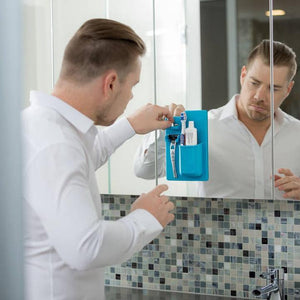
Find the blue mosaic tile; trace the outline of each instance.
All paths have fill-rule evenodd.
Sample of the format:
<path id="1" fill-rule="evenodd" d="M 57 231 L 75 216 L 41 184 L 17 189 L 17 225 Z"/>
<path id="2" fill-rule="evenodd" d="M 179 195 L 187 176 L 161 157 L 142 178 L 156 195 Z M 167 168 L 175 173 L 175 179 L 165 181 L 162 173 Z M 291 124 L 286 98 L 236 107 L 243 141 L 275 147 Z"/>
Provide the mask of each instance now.
<path id="1" fill-rule="evenodd" d="M 176 205 L 176 219 L 166 227 L 159 237 L 155 239 L 127 262 L 117 266 L 107 267 L 105 275 L 105 285 L 161 290 L 169 290 L 196 294 L 219 295 L 229 296 L 237 298 L 254 299 L 251 292 L 255 287 L 265 284 L 259 275 L 270 267 L 284 267 L 287 276 L 286 289 L 287 299 L 292 299 L 300 289 L 300 266 L 295 266 L 293 260 L 300 260 L 300 232 L 295 230 L 294 226 L 300 225 L 300 203 L 295 201 L 251 200 L 225 199 L 209 199 L 170 197 Z M 115 220 L 125 215 L 130 209 L 130 205 L 137 197 L 133 195 L 128 196 L 120 195 L 103 195 L 104 219 L 109 220 Z"/>

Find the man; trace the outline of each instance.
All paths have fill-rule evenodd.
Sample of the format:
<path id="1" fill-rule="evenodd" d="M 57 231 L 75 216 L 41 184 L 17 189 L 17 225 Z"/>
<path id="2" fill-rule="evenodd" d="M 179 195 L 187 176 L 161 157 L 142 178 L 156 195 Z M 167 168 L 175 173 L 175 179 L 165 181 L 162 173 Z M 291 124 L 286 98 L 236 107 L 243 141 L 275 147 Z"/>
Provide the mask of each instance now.
<path id="1" fill-rule="evenodd" d="M 162 193 L 167 190 L 167 185 L 160 185 L 148 193 L 144 194 L 135 201 L 129 214 L 115 222 L 102 220 L 101 202 L 94 172 L 105 163 L 114 150 L 136 133 L 143 134 L 155 129 L 164 129 L 170 126 L 173 120 L 168 108 L 151 105 L 146 105 L 127 118 L 116 119 L 121 115 L 132 96 L 132 87 L 139 82 L 141 63 L 140 57 L 145 53 L 145 45 L 132 29 L 118 22 L 102 19 L 92 19 L 83 24 L 67 45 L 64 56 L 60 75 L 51 96 L 36 91 L 31 93 L 31 105 L 23 113 L 25 154 L 24 173 L 25 188 L 24 193 L 26 218 L 25 247 L 26 295 L 27 300 L 77 300 L 87 300 L 104 299 L 104 267 L 123 262 L 158 235 L 162 230 L 175 217 L 170 211 L 175 207 Z M 101 131 L 96 129 L 95 125 L 112 125 Z"/>
<path id="2" fill-rule="evenodd" d="M 207 182 L 198 182 L 199 196 L 206 197 L 259 198 L 271 198 L 271 135 L 270 80 L 269 41 L 265 40 L 255 47 L 249 55 L 247 65 L 242 68 L 240 77 L 241 89 L 240 94 L 233 97 L 227 104 L 222 107 L 209 111 L 208 118 L 209 142 L 209 171 L 210 177 Z M 289 94 L 294 84 L 293 78 L 296 72 L 297 66 L 293 50 L 281 42 L 274 42 L 274 108 L 275 170 L 283 167 L 300 176 L 300 165 L 299 161 L 300 145 L 299 133 L 300 129 L 300 121 L 285 113 L 279 107 Z M 140 147 L 135 164 L 135 172 L 138 177 L 148 178 L 154 173 L 153 166 L 152 148 L 147 141 Z M 158 148 L 162 151 L 158 154 L 159 164 L 158 172 L 160 176 L 164 176 L 164 159 L 162 147 L 163 139 L 158 142 Z M 276 198 L 284 199 L 281 191 L 276 189 Z"/>

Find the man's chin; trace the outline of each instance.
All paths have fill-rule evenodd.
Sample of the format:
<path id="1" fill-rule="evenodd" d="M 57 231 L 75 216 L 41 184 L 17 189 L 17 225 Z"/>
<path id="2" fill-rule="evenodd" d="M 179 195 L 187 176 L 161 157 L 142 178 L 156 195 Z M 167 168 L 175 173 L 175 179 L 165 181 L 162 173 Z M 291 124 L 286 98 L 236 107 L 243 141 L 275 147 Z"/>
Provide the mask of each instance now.
<path id="1" fill-rule="evenodd" d="M 114 124 L 117 119 L 115 119 L 106 123 L 108 124 L 105 126 L 109 126 L 113 124 L 113 122 Z"/>
<path id="2" fill-rule="evenodd" d="M 111 120 L 97 120 L 95 123 L 95 125 L 102 126 L 109 126 L 113 124 L 117 119 L 116 117 L 115 119 Z"/>
<path id="3" fill-rule="evenodd" d="M 256 121 L 264 121 L 270 118 L 270 116 L 265 114 L 259 113 L 252 113 L 251 116 L 252 119 Z"/>

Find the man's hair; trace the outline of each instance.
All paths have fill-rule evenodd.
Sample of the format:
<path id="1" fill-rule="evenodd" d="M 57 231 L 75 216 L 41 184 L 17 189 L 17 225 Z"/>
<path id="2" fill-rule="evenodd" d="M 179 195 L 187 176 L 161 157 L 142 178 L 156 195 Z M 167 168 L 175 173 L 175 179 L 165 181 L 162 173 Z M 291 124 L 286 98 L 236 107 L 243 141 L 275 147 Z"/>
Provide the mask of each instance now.
<path id="1" fill-rule="evenodd" d="M 74 81 L 77 83 L 85 83 L 99 76 L 109 69 L 115 69 L 121 80 L 132 70 L 134 63 L 138 56 L 142 56 L 146 53 L 146 48 L 142 39 L 129 27 L 119 22 L 107 19 L 101 19 L 100 18 L 87 20 L 78 30 L 69 42 L 65 50 L 60 77 L 67 80 Z"/>
<path id="2" fill-rule="evenodd" d="M 273 41 L 273 56 L 274 66 L 285 66 L 289 68 L 288 81 L 292 80 L 296 73 L 297 68 L 296 55 L 294 51 L 289 47 L 283 43 L 277 41 Z M 264 40 L 254 48 L 251 52 L 248 57 L 247 66 L 249 67 L 257 57 L 260 57 L 266 65 L 270 64 L 270 40 Z"/>

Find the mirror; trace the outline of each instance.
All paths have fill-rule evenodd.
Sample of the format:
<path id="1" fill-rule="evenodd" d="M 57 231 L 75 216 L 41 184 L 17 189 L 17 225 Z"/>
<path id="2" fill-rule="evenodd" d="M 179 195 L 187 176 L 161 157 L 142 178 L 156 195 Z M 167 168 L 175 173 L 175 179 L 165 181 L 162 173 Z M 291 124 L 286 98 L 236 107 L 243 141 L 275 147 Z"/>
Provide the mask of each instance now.
<path id="1" fill-rule="evenodd" d="M 295 84 L 289 96 L 284 102 L 281 107 L 284 111 L 298 119 L 300 119 L 300 74 L 299 69 L 300 59 L 299 61 L 300 53 L 299 31 L 300 21 L 300 5 L 299 1 L 295 0 L 274 0 L 273 9 L 279 10 L 283 10 L 284 15 L 274 16 L 273 21 L 274 40 L 282 41 L 291 47 L 295 51 L 297 58 L 298 70 L 294 78 Z"/>
<path id="2" fill-rule="evenodd" d="M 126 116 L 143 105 L 155 102 L 155 87 L 154 40 L 153 1 L 126 0 L 122 1 L 116 0 L 108 0 L 106 14 L 107 17 L 126 24 L 133 28 L 144 41 L 148 50 L 142 60 L 142 69 L 139 84 L 135 86 L 133 91 L 134 97 L 129 103 L 125 112 Z M 151 189 L 155 186 L 155 180 L 145 181 L 136 177 L 133 171 L 133 158 L 137 147 L 142 141 L 143 135 L 136 135 L 121 146 L 111 157 L 108 163 L 107 171 L 100 168 L 97 172 L 97 178 L 102 192 L 102 183 L 107 178 L 109 178 L 107 186 L 107 193 L 120 194 L 140 194 Z"/>
<path id="3" fill-rule="evenodd" d="M 289 115 L 285 120 L 291 116 L 299 120 L 300 118 L 300 105 L 299 101 L 300 93 L 300 74 L 299 70 L 300 60 L 300 44 L 299 40 L 300 12 L 300 5 L 299 1 L 293 0 L 273 0 L 273 7 L 274 13 L 273 20 L 273 35 L 275 40 L 284 42 L 292 48 L 296 54 L 296 58 L 298 69 L 294 78 L 294 85 L 290 94 L 281 106 L 281 109 Z M 300 176 L 300 172 L 299 157 L 300 142 L 299 135 L 299 128 L 295 135 L 291 133 L 295 130 L 295 120 L 290 120 L 289 127 L 290 136 L 283 137 L 279 134 L 274 137 L 275 144 L 274 147 L 274 165 L 275 173 L 278 174 L 278 168 L 287 168 L 295 175 Z M 278 199 L 283 193 L 275 189 L 275 198 Z M 277 140 L 281 142 L 276 142 Z"/>
<path id="4" fill-rule="evenodd" d="M 144 1 L 121 1 L 107 0 L 67 1 L 51 0 L 43 1 L 27 0 L 23 2 L 24 20 L 24 40 L 26 44 L 24 48 L 24 59 L 26 74 L 24 88 L 24 106 L 29 105 L 29 90 L 40 90 L 47 93 L 51 93 L 53 85 L 58 78 L 65 46 L 71 37 L 83 22 L 92 18 L 111 18 L 125 23 L 134 28 L 146 43 L 148 51 L 143 60 L 143 71 L 141 75 L 141 82 L 134 91 L 135 100 L 129 105 L 126 114 L 149 102 L 153 102 L 154 97 L 153 68 L 153 25 L 152 0 Z M 134 187 L 136 178 L 132 170 L 132 154 L 137 146 L 141 141 L 142 136 L 135 136 L 131 141 L 126 143 L 113 155 L 111 160 L 96 173 L 101 193 L 130 194 L 140 193 Z M 138 185 L 141 190 L 148 190 L 155 185 L 155 181 L 147 182 L 141 179 Z M 124 20 L 124 10 L 128 11 Z"/>
<path id="5" fill-rule="evenodd" d="M 131 0 L 88 0 L 88 4 L 81 1 L 66 1 L 50 0 L 42 3 L 32 0 L 26 0 L 24 4 L 25 24 L 25 41 L 28 45 L 24 52 L 25 69 L 27 70 L 24 92 L 24 99 L 28 99 L 29 89 L 38 89 L 49 93 L 58 75 L 64 48 L 70 37 L 85 20 L 96 17 L 106 17 L 127 23 L 146 41 L 147 53 L 142 61 L 143 65 L 140 84 L 134 89 L 134 97 L 126 111 L 126 115 L 147 102 L 167 105 L 171 102 L 183 104 L 188 109 L 211 109 L 224 105 L 240 88 L 239 78 L 241 69 L 250 50 L 263 39 L 269 38 L 269 24 L 264 12 L 268 10 L 268 1 L 256 0 L 149 0 L 145 1 Z M 133 157 L 136 150 L 143 140 L 143 136 L 137 135 L 117 150 L 106 165 L 97 172 L 98 182 L 102 193 L 124 194 L 140 194 L 153 188 L 157 182 L 161 183 L 166 182 L 170 188 L 167 194 L 175 196 L 197 196 L 197 186 L 188 182 L 170 182 L 162 178 L 149 180 L 137 178 L 133 171 Z M 297 0 L 274 0 L 274 6 L 283 7 L 288 13 L 279 19 L 274 17 L 274 39 L 285 42 L 294 49 L 296 53 L 300 53 L 299 44 L 296 37 L 299 20 L 299 4 Z M 281 107 L 296 118 L 300 118 L 300 110 L 298 101 L 300 84 L 296 84 L 291 94 Z M 299 71 L 294 81 L 299 82 Z M 246 194 L 239 198 L 248 198 Z M 70 22 L 65 22 L 67 17 Z"/>
<path id="6" fill-rule="evenodd" d="M 269 18 L 264 14 L 268 9 L 268 1 L 200 1 L 201 53 L 201 76 L 192 79 L 201 86 L 201 96 L 193 99 L 188 97 L 188 89 L 186 93 L 185 103 L 187 108 L 191 110 L 191 101 L 195 109 L 210 109 L 224 105 L 232 95 L 240 91 L 239 80 L 241 67 L 245 64 L 249 53 L 262 39 L 269 39 Z M 241 172 L 233 174 L 232 166 L 235 162 L 236 157 L 232 156 L 224 159 L 228 160 L 223 177 L 232 177 L 233 182 L 237 182 L 237 188 L 233 195 L 230 190 L 221 190 L 222 186 L 211 186 L 205 196 L 210 197 L 251 198 L 273 198 L 273 193 L 271 177 L 273 173 L 271 130 L 270 128 L 265 139 L 268 143 L 263 149 L 249 150 L 233 154 L 240 156 L 240 161 L 249 160 L 254 176 L 250 176 L 246 173 L 241 176 Z M 197 187 L 194 183 L 171 182 L 161 178 L 158 183 L 167 183 L 170 188 L 170 193 L 179 196 L 198 196 Z M 186 53 L 188 53 L 189 46 L 189 23 L 193 18 L 189 14 L 186 18 Z M 167 85 L 164 75 L 161 80 L 157 83 L 157 92 L 163 94 L 160 88 L 167 90 Z M 188 61 L 195 57 L 187 56 L 186 63 L 186 75 L 191 71 L 187 66 L 197 66 L 197 62 L 189 65 Z M 218 157 L 215 155 L 211 165 L 215 165 L 212 169 L 217 169 Z M 287 166 L 292 166 L 292 158 L 290 162 L 284 159 L 282 163 Z M 278 39 L 295 48 L 282 37 Z M 161 65 L 162 61 L 156 56 L 157 64 Z M 242 181 L 238 179 L 243 176 L 248 176 Z M 255 152 L 255 159 L 248 160 L 252 156 Z M 193 40 L 198 39 L 194 31 Z M 219 150 L 226 145 L 220 143 Z M 189 11 L 185 2 L 186 13 Z M 199 11 L 195 5 L 194 12 Z M 276 198 L 283 194 L 278 192 Z M 222 157 L 221 165 L 225 165 Z M 257 146 L 250 144 L 249 148 Z M 158 104 L 165 104 L 164 100 Z M 248 192 L 245 187 L 249 185 Z M 210 138 L 214 138 L 211 133 Z"/>
<path id="7" fill-rule="evenodd" d="M 188 109 L 203 109 L 208 110 L 217 108 L 224 105 L 236 94 L 240 92 L 240 73 L 242 66 L 246 64 L 248 55 L 253 48 L 263 39 L 268 39 L 268 19 L 265 15 L 265 11 L 268 10 L 268 1 L 249 1 L 245 0 L 231 1 L 200 1 L 193 3 L 194 9 L 186 9 L 186 13 L 191 12 L 195 15 L 195 11 L 199 13 L 198 17 L 194 18 L 200 20 L 198 39 L 201 46 L 199 50 L 200 54 L 199 77 L 193 77 L 188 90 L 193 90 L 200 86 L 200 92 L 198 97 L 191 98 L 187 93 L 186 101 Z M 246 186 L 254 185 L 253 178 L 245 178 L 237 188 L 234 195 L 229 189 L 222 191 L 222 185 L 214 186 L 210 184 L 205 196 L 210 197 L 228 197 L 251 198 L 258 197 L 265 191 L 260 191 L 256 194 L 249 192 L 244 192 Z M 170 188 L 171 194 L 174 190 L 174 195 L 185 196 L 198 196 L 198 183 L 190 182 L 183 183 L 183 188 L 180 189 L 178 182 L 171 182 L 161 178 L 159 182 L 168 184 Z M 219 167 L 217 166 L 223 164 L 223 177 L 232 176 L 232 183 L 239 179 L 240 174 L 229 174 L 235 161 L 233 157 L 224 160 L 223 156 L 221 162 L 215 157 L 210 163 L 210 178 L 217 177 L 214 172 Z M 190 27 L 191 15 L 186 16 L 187 35 L 188 34 L 186 47 L 191 53 L 189 41 L 197 39 L 194 29 Z M 214 137 L 209 125 L 209 144 L 216 143 L 220 137 Z M 187 66 L 195 66 L 194 59 L 195 55 L 190 55 L 187 55 Z M 228 145 L 228 153 L 233 153 L 231 145 Z M 245 154 L 240 153 L 234 154 L 240 156 L 243 161 L 243 155 L 247 155 L 247 151 Z M 191 68 L 186 68 L 186 74 L 190 72 Z M 271 169 L 264 171 L 271 175 Z M 222 142 L 218 147 L 226 147 Z M 245 129 L 233 128 L 234 131 Z M 162 82 L 160 82 L 161 86 L 167 86 Z M 246 149 L 251 155 L 253 151 Z M 214 179 L 214 182 L 221 181 Z"/>

